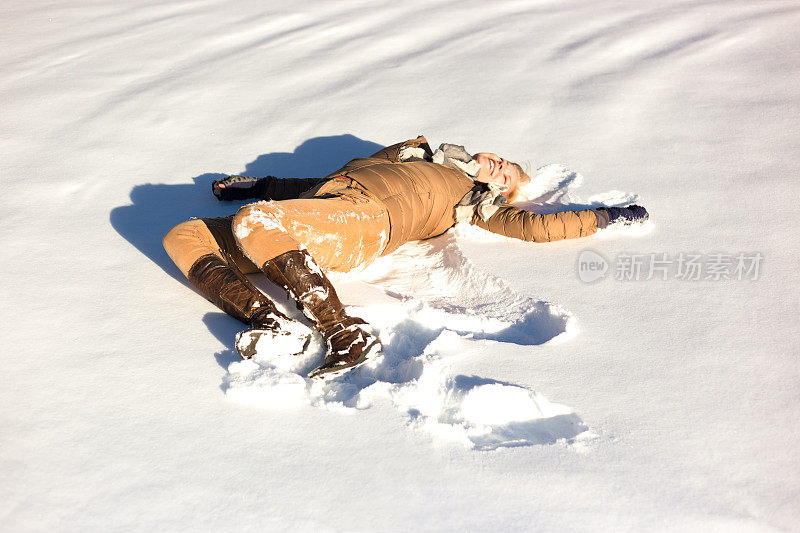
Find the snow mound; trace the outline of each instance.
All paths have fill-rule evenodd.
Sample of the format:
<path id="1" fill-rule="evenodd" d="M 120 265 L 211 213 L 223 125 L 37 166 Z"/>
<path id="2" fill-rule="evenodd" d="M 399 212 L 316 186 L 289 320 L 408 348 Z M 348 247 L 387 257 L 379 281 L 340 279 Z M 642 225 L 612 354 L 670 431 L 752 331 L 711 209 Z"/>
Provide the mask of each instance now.
<path id="1" fill-rule="evenodd" d="M 531 182 L 522 187 L 520 193 L 520 200 L 516 203 L 523 208 L 540 214 L 562 211 L 566 209 L 583 209 L 604 206 L 626 206 L 639 200 L 639 195 L 614 190 L 590 196 L 586 202 L 582 200 L 576 191 L 583 183 L 584 179 L 582 175 L 561 164 L 548 164 L 537 169 L 536 173 L 531 178 Z"/>

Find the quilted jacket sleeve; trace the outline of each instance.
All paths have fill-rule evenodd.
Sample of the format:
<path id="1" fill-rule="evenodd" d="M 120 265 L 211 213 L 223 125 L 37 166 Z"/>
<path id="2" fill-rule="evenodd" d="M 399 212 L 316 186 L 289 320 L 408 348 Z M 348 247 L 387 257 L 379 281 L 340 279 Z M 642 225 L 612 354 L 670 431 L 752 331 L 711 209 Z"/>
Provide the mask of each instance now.
<path id="1" fill-rule="evenodd" d="M 495 213 L 485 221 L 481 220 L 476 214 L 471 223 L 494 233 L 531 242 L 546 242 L 588 236 L 596 233 L 598 220 L 594 211 L 590 209 L 577 211 L 568 211 L 550 214 L 536 214 L 513 206 L 508 205 L 499 207 Z"/>

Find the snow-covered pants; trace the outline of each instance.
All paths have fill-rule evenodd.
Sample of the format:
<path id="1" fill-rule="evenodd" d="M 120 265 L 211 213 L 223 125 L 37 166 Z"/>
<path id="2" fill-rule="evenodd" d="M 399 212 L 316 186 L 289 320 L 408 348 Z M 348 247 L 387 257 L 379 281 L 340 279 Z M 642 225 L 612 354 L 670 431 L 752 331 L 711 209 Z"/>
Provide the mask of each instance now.
<path id="1" fill-rule="evenodd" d="M 321 267 L 344 272 L 370 263 L 380 256 L 389 240 L 389 222 L 388 213 L 384 205 L 364 190 L 352 184 L 352 180 L 343 177 L 332 179 L 324 183 L 311 198 L 276 201 L 265 201 L 243 206 L 233 218 L 233 233 L 240 249 L 253 264 L 260 266 L 269 260 L 291 250 L 306 249 Z"/>
<path id="2" fill-rule="evenodd" d="M 245 274 L 254 273 L 267 261 L 290 250 L 305 248 L 321 267 L 342 272 L 368 264 L 378 257 L 385 248 L 389 237 L 389 217 L 383 204 L 360 188 L 353 187 L 348 177 L 328 180 L 311 198 L 260 202 L 242 207 L 235 216 L 194 219 L 178 224 L 168 232 L 163 241 L 166 251 L 185 276 L 199 257 L 212 253 L 235 265 Z"/>

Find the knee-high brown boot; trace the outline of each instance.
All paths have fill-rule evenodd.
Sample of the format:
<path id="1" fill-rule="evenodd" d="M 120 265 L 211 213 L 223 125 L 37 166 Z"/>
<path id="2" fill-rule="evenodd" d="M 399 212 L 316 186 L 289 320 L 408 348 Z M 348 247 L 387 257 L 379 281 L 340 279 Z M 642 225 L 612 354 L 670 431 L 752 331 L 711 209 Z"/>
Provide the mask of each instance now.
<path id="1" fill-rule="evenodd" d="M 190 282 L 199 289 L 204 296 L 222 310 L 253 328 L 237 335 L 236 348 L 242 356 L 249 359 L 255 352 L 255 344 L 264 336 L 280 341 L 280 346 L 275 347 L 282 352 L 300 353 L 310 341 L 310 331 L 304 326 L 290 319 L 278 310 L 270 299 L 253 285 L 237 268 L 224 261 L 215 254 L 209 254 L 199 258 L 191 267 L 187 276 Z"/>
<path id="2" fill-rule="evenodd" d="M 381 347 L 378 338 L 358 325 L 367 324 L 362 319 L 348 316 L 331 283 L 307 251 L 303 250 L 292 250 L 266 262 L 261 268 L 268 278 L 288 291 L 297 300 L 305 314 L 315 322 L 320 332 L 327 342 L 328 350 L 324 363 L 310 374 L 311 377 L 332 377 L 340 374 L 363 363 L 379 352 Z"/>

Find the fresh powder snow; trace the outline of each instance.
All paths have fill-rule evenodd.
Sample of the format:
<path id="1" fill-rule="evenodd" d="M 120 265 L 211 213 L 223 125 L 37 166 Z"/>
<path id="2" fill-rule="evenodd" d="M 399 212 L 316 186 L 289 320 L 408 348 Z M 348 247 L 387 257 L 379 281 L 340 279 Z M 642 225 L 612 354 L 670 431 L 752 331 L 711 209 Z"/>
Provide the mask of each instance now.
<path id="1" fill-rule="evenodd" d="M 112 0 L 104 3 L 6 2 L 0 9 L 0 175 L 3 187 L 3 385 L 0 389 L 0 514 L 6 531 L 797 531 L 800 520 L 800 427 L 795 410 L 800 403 L 800 285 L 795 204 L 799 195 L 800 6 L 790 1 L 553 2 L 257 2 Z M 524 243 L 461 224 L 438 238 L 409 244 L 357 271 L 329 274 L 349 312 L 368 321 L 384 345 L 382 356 L 354 371 L 326 382 L 305 377 L 325 356 L 319 334 L 300 356 L 272 355 L 266 347 L 251 361 L 238 358 L 233 338 L 243 327 L 192 290 L 161 246 L 162 235 L 184 219 L 233 214 L 244 202 L 217 202 L 210 182 L 225 175 L 319 177 L 355 158 L 421 133 L 432 143 L 462 143 L 470 152 L 491 151 L 527 167 L 532 178 L 520 205 L 537 213 L 640 203 L 652 216 L 644 225 L 609 227 L 590 237 L 546 244 Z M 287 313 L 309 324 L 280 289 L 255 275 L 251 279 Z"/>

